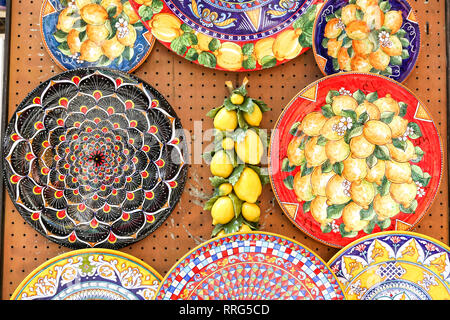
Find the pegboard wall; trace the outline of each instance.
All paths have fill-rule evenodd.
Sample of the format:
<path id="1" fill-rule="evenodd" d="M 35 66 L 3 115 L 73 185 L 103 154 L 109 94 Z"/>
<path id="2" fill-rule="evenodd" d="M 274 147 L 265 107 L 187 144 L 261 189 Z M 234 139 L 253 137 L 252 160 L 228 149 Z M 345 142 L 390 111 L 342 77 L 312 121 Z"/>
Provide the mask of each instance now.
<path id="1" fill-rule="evenodd" d="M 148 60 L 133 73 L 153 86 L 165 96 L 181 119 L 184 128 L 189 130 L 192 140 L 190 151 L 207 147 L 201 143 L 202 131 L 212 127 L 212 120 L 204 115 L 212 108 L 222 103 L 228 92 L 224 81 L 231 80 L 236 85 L 240 84 L 245 76 L 249 79 L 248 91 L 250 95 L 265 101 L 273 109 L 264 115 L 261 128 L 272 129 L 282 109 L 296 93 L 310 83 L 322 77 L 313 57 L 312 50 L 288 63 L 278 67 L 257 72 L 241 73 L 224 72 L 205 68 L 189 62 L 169 51 L 157 42 Z M 405 83 L 428 107 L 442 137 L 445 157 L 442 183 L 431 209 L 414 231 L 428 235 L 449 244 L 448 178 L 447 167 L 447 79 L 445 19 L 446 5 L 444 0 L 409 1 L 416 10 L 422 32 L 422 50 L 416 68 Z M 174 211 L 160 228 L 143 240 L 121 250 L 143 260 L 164 276 L 174 263 L 191 249 L 209 239 L 212 229 L 210 213 L 202 210 L 203 203 L 213 191 L 208 179 L 210 172 L 207 163 L 190 165 L 184 194 Z M 40 0 L 15 0 L 11 2 L 10 26 L 9 89 L 8 116 L 8 120 L 25 96 L 42 82 L 62 71 L 57 66 L 48 55 L 41 39 L 39 22 Z M 3 242 L 2 299 L 9 299 L 16 287 L 34 269 L 45 261 L 69 250 L 48 240 L 34 231 L 19 215 L 9 197 L 5 194 L 3 206 Z M 270 185 L 266 185 L 261 198 L 261 230 L 281 234 L 299 241 L 314 251 L 326 261 L 336 253 L 337 249 L 328 247 L 308 237 L 294 226 L 282 212 L 274 198 Z"/>

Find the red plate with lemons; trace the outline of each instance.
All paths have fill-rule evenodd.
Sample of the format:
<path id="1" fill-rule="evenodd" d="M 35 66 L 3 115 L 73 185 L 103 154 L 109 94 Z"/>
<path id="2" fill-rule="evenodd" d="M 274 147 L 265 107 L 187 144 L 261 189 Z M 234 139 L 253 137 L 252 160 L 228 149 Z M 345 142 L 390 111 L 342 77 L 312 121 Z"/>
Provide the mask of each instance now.
<path id="1" fill-rule="evenodd" d="M 333 75 L 314 82 L 297 94 L 283 111 L 272 134 L 269 152 L 270 161 L 269 166 L 272 186 L 277 199 L 283 211 L 296 226 L 311 237 L 330 246 L 342 247 L 361 237 L 382 231 L 397 230 L 409 230 L 416 226 L 430 208 L 440 185 L 443 162 L 441 141 L 436 127 L 426 107 L 410 90 L 393 80 L 380 75 L 353 72 Z"/>

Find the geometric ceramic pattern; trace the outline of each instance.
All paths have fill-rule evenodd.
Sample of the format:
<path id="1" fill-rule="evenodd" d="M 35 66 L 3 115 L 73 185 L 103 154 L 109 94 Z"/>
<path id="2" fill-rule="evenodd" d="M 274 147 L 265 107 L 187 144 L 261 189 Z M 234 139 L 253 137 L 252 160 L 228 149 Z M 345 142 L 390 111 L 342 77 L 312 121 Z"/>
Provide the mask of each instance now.
<path id="1" fill-rule="evenodd" d="M 378 234 L 365 237 L 344 248 L 333 257 L 329 262 L 331 268 L 344 288 L 347 298 L 353 300 L 450 300 L 450 249 L 445 244 L 426 236 L 410 232 L 384 232 Z"/>
<path id="2" fill-rule="evenodd" d="M 219 299 L 238 300 L 341 300 L 345 298 L 340 287 L 333 274 L 321 259 L 302 245 L 278 235 L 256 232 L 245 234 L 234 234 L 208 241 L 190 252 L 177 263 L 168 273 L 160 286 L 156 299 L 167 300 L 215 300 Z"/>
<path id="3" fill-rule="evenodd" d="M 419 55 L 420 47 L 420 29 L 414 10 L 406 0 L 379 1 L 371 4 L 358 0 L 331 0 L 326 3 L 318 14 L 314 28 L 313 39 L 313 48 L 315 57 L 319 67 L 324 74 L 328 75 L 344 71 L 366 72 L 377 73 L 391 78 L 399 82 L 403 82 L 413 70 Z M 339 31 L 334 32 L 331 28 L 334 24 Z"/>
<path id="4" fill-rule="evenodd" d="M 342 247 L 363 236 L 385 230 L 410 230 L 420 221 L 431 206 L 440 185 L 443 162 L 441 141 L 436 127 L 423 103 L 409 90 L 397 82 L 381 75 L 351 72 L 335 74 L 314 82 L 301 91 L 284 109 L 273 131 L 270 147 L 270 161 L 269 168 L 273 190 L 282 209 L 289 219 L 304 232 L 315 239 L 333 247 Z"/>
<path id="5" fill-rule="evenodd" d="M 24 279 L 12 295 L 11 300 L 149 300 L 153 299 L 162 278 L 154 269 L 135 257 L 116 251 L 105 249 L 80 249 L 63 254 L 45 262 Z"/>
<path id="6" fill-rule="evenodd" d="M 323 2 L 316 0 L 298 0 L 294 1 L 276 0 L 265 0 L 261 1 L 249 0 L 233 0 L 227 1 L 197 0 L 189 1 L 157 0 L 149 2 L 142 0 L 130 0 L 145 27 L 164 45 L 169 49 L 190 61 L 207 67 L 230 71 L 241 71 L 258 70 L 275 66 L 290 60 L 307 51 L 312 45 L 312 35 L 315 14 Z"/>
<path id="7" fill-rule="evenodd" d="M 127 0 L 104 0 L 100 1 L 82 0 L 73 1 L 65 0 L 44 0 L 41 11 L 40 22 L 40 29 L 44 44 L 55 63 L 64 70 L 68 70 L 83 67 L 108 67 L 126 72 L 131 72 L 140 66 L 149 55 L 155 42 L 155 38 L 144 27 Z"/>
<path id="8" fill-rule="evenodd" d="M 187 170 L 183 156 L 185 141 L 180 121 L 169 104 L 154 88 L 127 74 L 109 69 L 85 68 L 65 72 L 41 84 L 21 103 L 12 117 L 7 128 L 3 147 L 6 157 L 4 176 L 9 193 L 18 211 L 29 224 L 47 238 L 61 245 L 76 249 L 93 247 L 120 248 L 140 240 L 156 229 L 169 215 L 181 196 Z"/>

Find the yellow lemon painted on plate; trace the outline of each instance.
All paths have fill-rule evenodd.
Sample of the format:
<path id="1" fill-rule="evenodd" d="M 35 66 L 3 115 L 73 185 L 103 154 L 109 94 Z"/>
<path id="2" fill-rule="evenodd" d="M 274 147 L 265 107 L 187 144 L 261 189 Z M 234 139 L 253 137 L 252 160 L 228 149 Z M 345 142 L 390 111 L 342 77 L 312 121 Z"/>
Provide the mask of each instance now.
<path id="1" fill-rule="evenodd" d="M 257 60 L 260 65 L 262 64 L 262 59 L 267 56 L 274 56 L 272 49 L 273 45 L 275 41 L 275 38 L 270 37 L 259 40 L 255 43 L 254 52 Z"/>
<path id="2" fill-rule="evenodd" d="M 319 136 L 318 138 L 317 136 L 312 138 L 306 143 L 305 148 L 305 155 L 308 167 L 315 167 L 321 165 L 327 160 L 327 156 L 325 148 L 325 146 L 319 145 L 318 142 Z"/>
<path id="3" fill-rule="evenodd" d="M 353 48 L 356 55 L 366 56 L 372 53 L 373 51 L 374 45 L 369 39 L 366 39 L 362 40 L 352 40 L 352 48 Z"/>
<path id="4" fill-rule="evenodd" d="M 246 167 L 243 171 L 238 180 L 234 186 L 234 190 L 238 198 L 249 203 L 255 203 L 258 199 L 261 194 L 262 190 L 262 185 L 259 177 L 257 173 L 253 169 Z"/>
<path id="5" fill-rule="evenodd" d="M 384 12 L 383 12 L 378 5 L 373 5 L 367 7 L 364 14 L 363 19 L 363 20 L 368 26 L 371 30 L 374 29 L 378 30 L 383 26 L 385 18 Z"/>
<path id="6" fill-rule="evenodd" d="M 117 34 L 117 38 L 120 43 L 125 46 L 132 47 L 133 48 L 137 38 L 137 33 L 135 29 L 132 25 L 129 25 L 127 26 L 128 32 L 125 36 L 121 37 L 120 36 L 118 32 Z"/>
<path id="7" fill-rule="evenodd" d="M 369 62 L 375 69 L 380 70 L 385 70 L 388 66 L 390 62 L 390 56 L 385 53 L 382 49 L 378 49 L 377 51 L 370 53 L 369 58 Z"/>
<path id="8" fill-rule="evenodd" d="M 354 20 L 348 24 L 346 28 L 346 32 L 349 38 L 353 40 L 363 40 L 367 38 L 370 32 L 370 29 L 366 22 L 359 20 Z"/>
<path id="9" fill-rule="evenodd" d="M 57 29 L 62 31 L 68 33 L 72 30 L 74 23 L 80 18 L 78 17 L 74 17 L 69 9 L 70 8 L 64 8 L 60 13 L 58 17 L 58 22 L 56 27 Z"/>
<path id="10" fill-rule="evenodd" d="M 307 135 L 312 137 L 321 135 L 320 134 L 320 132 L 322 128 L 327 121 L 327 118 L 320 112 L 311 112 L 304 117 L 301 123 L 301 130 Z"/>
<path id="11" fill-rule="evenodd" d="M 388 194 L 384 196 L 377 194 L 374 199 L 373 203 L 373 207 L 377 215 L 379 220 L 383 221 L 383 220 L 391 218 L 397 215 L 400 211 L 400 207 L 398 203 Z"/>
<path id="12" fill-rule="evenodd" d="M 347 181 L 344 177 L 339 175 L 336 175 L 331 178 L 326 187 L 327 204 L 329 205 L 340 204 L 344 204 L 350 201 L 351 199 L 349 191 L 346 186 Z"/>
<path id="13" fill-rule="evenodd" d="M 386 177 L 390 182 L 402 184 L 400 183 L 408 183 L 412 182 L 411 173 L 411 166 L 409 162 L 404 162 L 402 163 L 391 160 L 385 162 L 386 166 L 386 171 L 385 173 Z"/>
<path id="14" fill-rule="evenodd" d="M 213 225 L 220 224 L 225 224 L 229 222 L 233 219 L 235 215 L 234 208 L 232 201 L 228 196 L 221 196 L 223 197 L 219 197 L 213 205 L 211 211 L 211 215 L 213 219 L 212 223 Z"/>
<path id="15" fill-rule="evenodd" d="M 288 145 L 287 152 L 287 156 L 289 161 L 289 165 L 292 166 L 299 166 L 305 162 L 306 160 L 304 150 L 300 149 L 300 146 L 305 135 L 301 135 L 303 136 L 293 138 Z"/>
<path id="16" fill-rule="evenodd" d="M 353 71 L 360 72 L 369 72 L 371 71 L 373 67 L 370 62 L 369 58 L 367 56 L 355 55 L 351 60 L 351 68 Z"/>
<path id="17" fill-rule="evenodd" d="M 87 25 L 86 28 L 86 32 L 88 39 L 89 39 L 95 42 L 100 45 L 103 41 L 107 39 L 109 35 L 109 31 L 106 27 L 105 25 Z"/>
<path id="18" fill-rule="evenodd" d="M 107 21 L 109 17 L 107 12 L 105 8 L 98 4 L 92 3 L 91 4 L 85 5 L 80 11 L 81 18 L 88 24 L 97 25 L 102 25 Z"/>
<path id="19" fill-rule="evenodd" d="M 389 151 L 391 157 L 394 161 L 399 162 L 407 162 L 412 160 L 416 158 L 417 156 L 415 152 L 415 148 L 413 144 L 410 140 L 406 140 L 406 146 L 405 150 L 396 147 L 392 144 L 388 144 L 386 145 Z"/>
<path id="20" fill-rule="evenodd" d="M 96 62 L 103 54 L 102 47 L 96 44 L 93 40 L 87 40 L 82 43 L 82 44 L 80 48 L 80 55 L 79 59 L 82 60 L 89 62 Z"/>
<path id="21" fill-rule="evenodd" d="M 326 173 L 322 172 L 322 170 L 320 166 L 314 168 L 312 173 L 311 176 L 311 183 L 314 195 L 323 196 L 321 197 L 326 197 L 326 187 L 329 181 L 335 174 L 335 173 L 332 169 L 331 171 Z"/>
<path id="22" fill-rule="evenodd" d="M 343 140 L 345 139 L 341 139 L 336 141 L 331 140 L 326 143 L 325 148 L 326 155 L 329 160 L 330 160 L 331 164 L 333 164 L 337 162 L 341 162 L 348 158 L 351 152 L 349 144 L 348 144 Z"/>
<path id="23" fill-rule="evenodd" d="M 197 44 L 198 48 L 202 51 L 209 51 L 209 44 L 213 38 L 202 33 L 200 33 L 196 32 L 195 34 L 197 38 L 198 42 Z"/>
<path id="24" fill-rule="evenodd" d="M 399 115 L 400 109 L 399 105 L 396 100 L 392 98 L 393 97 L 389 94 L 388 94 L 384 97 L 380 98 L 373 102 L 375 103 L 381 114 L 385 112 L 392 112 L 397 116 Z"/>
<path id="25" fill-rule="evenodd" d="M 401 184 L 391 183 L 390 188 L 390 194 L 393 199 L 398 203 L 400 203 L 403 207 L 408 208 L 409 208 L 412 202 L 416 198 L 417 194 L 417 186 L 415 182 L 410 182 L 412 183 L 405 183 Z"/>
<path id="26" fill-rule="evenodd" d="M 256 165 L 260 163 L 264 150 L 264 146 L 260 138 L 257 133 L 253 130 L 250 129 L 246 131 L 244 140 L 239 142 L 235 142 L 235 149 L 236 153 L 241 160 L 249 164 Z"/>
<path id="27" fill-rule="evenodd" d="M 305 175 L 302 178 L 300 170 L 294 177 L 294 182 L 293 184 L 295 193 L 299 202 L 306 201 L 311 201 L 315 196 L 314 197 L 311 181 L 311 174 Z"/>
<path id="28" fill-rule="evenodd" d="M 342 70 L 347 71 L 351 71 L 351 58 L 348 52 L 348 49 L 344 47 L 341 47 L 339 50 L 337 58 L 339 67 Z"/>
<path id="29" fill-rule="evenodd" d="M 355 4 L 349 4 L 343 7 L 342 8 L 341 15 L 341 19 L 344 24 L 347 25 L 351 22 L 355 20 L 357 20 L 357 11 L 359 8 L 360 7 Z"/>
<path id="30" fill-rule="evenodd" d="M 365 111 L 369 116 L 369 120 L 380 120 L 381 116 L 381 114 L 379 110 L 376 105 L 366 100 L 358 106 L 355 110 L 358 119 Z"/>
<path id="31" fill-rule="evenodd" d="M 128 16 L 129 20 L 129 24 L 133 24 L 132 25 L 140 21 L 139 16 L 133 8 L 129 1 L 127 1 L 123 3 L 123 12 Z"/>
<path id="32" fill-rule="evenodd" d="M 361 9 L 364 13 L 366 11 L 369 6 L 378 5 L 378 0 L 357 0 L 356 3 Z"/>
<path id="33" fill-rule="evenodd" d="M 350 110 L 354 111 L 358 107 L 358 103 L 354 97 L 346 95 L 340 95 L 338 96 L 334 96 L 332 99 L 332 109 L 335 114 L 338 115 L 342 116 L 343 115 L 342 111 L 345 110 Z"/>
<path id="34" fill-rule="evenodd" d="M 402 44 L 400 40 L 397 36 L 393 35 L 392 34 L 389 38 L 390 42 L 389 41 L 390 45 L 386 46 L 381 46 L 381 47 L 384 52 L 390 56 L 399 56 L 402 54 L 403 48 Z"/>
<path id="35" fill-rule="evenodd" d="M 350 202 L 349 204 L 345 206 L 343 210 L 342 215 L 343 222 L 345 226 L 344 230 L 347 232 L 358 232 L 362 230 L 368 225 L 370 221 L 368 220 L 361 220 L 360 212 L 363 208 L 356 203 L 354 202 Z"/>
<path id="36" fill-rule="evenodd" d="M 399 11 L 390 10 L 392 11 L 388 11 L 385 15 L 384 24 L 383 26 L 390 30 L 391 30 L 391 34 L 396 34 L 400 29 L 403 23 L 402 11 L 398 10 Z"/>
<path id="37" fill-rule="evenodd" d="M 381 121 L 375 120 L 368 120 L 364 125 L 363 134 L 366 139 L 372 144 L 381 146 L 391 142 L 392 135 L 391 130 L 388 125 Z"/>
<path id="38" fill-rule="evenodd" d="M 371 168 L 368 168 L 368 172 L 366 178 L 365 178 L 368 182 L 375 183 L 380 186 L 385 175 L 385 162 L 384 160 L 380 160 L 378 159 L 376 164 Z"/>
<path id="39" fill-rule="evenodd" d="M 225 151 L 221 150 L 219 150 L 219 151 L 215 153 L 211 161 L 210 166 L 210 170 L 213 175 L 225 178 L 228 178 L 232 172 L 234 168 L 230 159 L 228 155 Z"/>
<path id="40" fill-rule="evenodd" d="M 242 214 L 245 219 L 250 222 L 258 222 L 260 218 L 260 209 L 258 205 L 253 203 L 244 202 L 242 206 Z"/>
<path id="41" fill-rule="evenodd" d="M 391 122 L 388 124 L 391 129 L 392 134 L 392 138 L 397 138 L 403 136 L 407 129 L 407 128 L 409 121 L 399 116 L 394 116 Z"/>
<path id="42" fill-rule="evenodd" d="M 351 139 L 350 144 L 350 149 L 353 157 L 364 159 L 368 157 L 373 153 L 375 149 L 375 145 L 369 142 L 364 136 L 365 135 L 359 135 L 361 136 L 354 137 Z"/>
<path id="43" fill-rule="evenodd" d="M 312 201 L 310 205 L 310 212 L 315 221 L 319 222 L 323 227 L 334 220 L 327 218 L 327 209 L 328 207 L 327 202 L 327 198 L 322 196 L 316 196 Z"/>
<path id="44" fill-rule="evenodd" d="M 364 159 L 360 159 L 352 157 L 354 156 L 350 156 L 345 160 L 343 162 L 344 167 L 343 171 L 343 175 L 348 181 L 353 182 L 364 179 L 366 177 L 367 173 L 367 169 L 366 160 Z"/>
<path id="45" fill-rule="evenodd" d="M 287 59 L 292 59 L 298 56 L 303 48 L 299 43 L 298 38 L 301 33 L 301 29 L 288 29 L 278 34 L 273 44 L 272 50 L 277 60 L 280 61 Z"/>
<path id="46" fill-rule="evenodd" d="M 342 47 L 343 42 L 342 40 L 338 40 L 333 38 L 328 40 L 327 45 L 328 55 L 332 57 L 337 59 L 339 51 Z"/>
<path id="47" fill-rule="evenodd" d="M 79 38 L 79 33 L 77 30 L 73 29 L 68 33 L 67 38 L 67 43 L 72 54 L 74 54 L 80 52 L 81 48 L 81 42 Z"/>
<path id="48" fill-rule="evenodd" d="M 102 44 L 102 49 L 104 53 L 110 60 L 114 60 L 115 59 L 121 55 L 125 49 L 125 46 L 118 41 L 117 36 L 109 40 L 105 40 Z"/>
<path id="49" fill-rule="evenodd" d="M 116 13 L 114 16 L 114 18 L 116 18 L 121 14 L 123 10 L 123 6 L 121 0 L 102 0 L 100 4 L 100 5 L 106 9 L 107 9 L 110 7 L 116 7 Z"/>
<path id="50" fill-rule="evenodd" d="M 341 34 L 343 30 L 340 26 L 340 19 L 338 18 L 334 18 L 330 20 L 329 20 L 325 27 L 324 34 L 325 37 L 330 39 L 334 38 L 338 38 Z"/>
<path id="51" fill-rule="evenodd" d="M 328 140 L 337 141 L 337 140 L 341 140 L 344 136 L 338 134 L 338 130 L 335 130 L 339 124 L 341 120 L 342 116 L 333 116 L 327 120 L 320 131 L 320 135 L 321 135 Z"/>
<path id="52" fill-rule="evenodd" d="M 221 46 L 216 52 L 217 65 L 224 69 L 228 70 L 233 71 L 239 70 L 242 66 L 242 62 L 244 58 L 241 47 L 237 44 L 232 42 L 223 42 Z"/>
<path id="53" fill-rule="evenodd" d="M 214 118 L 213 124 L 215 129 L 223 131 L 232 131 L 236 129 L 238 125 L 238 121 L 237 114 L 235 110 L 228 110 L 224 107 L 218 111 Z"/>
<path id="54" fill-rule="evenodd" d="M 85 5 L 90 4 L 91 4 L 91 0 L 75 0 L 75 5 L 79 8 L 77 9 L 82 9 Z"/>
<path id="55" fill-rule="evenodd" d="M 368 209 L 371 203 L 372 203 L 375 196 L 376 191 L 373 184 L 365 180 L 361 180 L 363 181 L 356 181 L 351 184 L 350 191 L 351 197 L 354 202 L 365 209 Z"/>
<path id="56" fill-rule="evenodd" d="M 150 22 L 151 31 L 154 36 L 159 40 L 165 42 L 170 42 L 182 34 L 182 30 L 180 29 L 181 25 L 181 21 L 172 14 L 166 13 L 160 13 L 155 15 L 154 15 Z"/>

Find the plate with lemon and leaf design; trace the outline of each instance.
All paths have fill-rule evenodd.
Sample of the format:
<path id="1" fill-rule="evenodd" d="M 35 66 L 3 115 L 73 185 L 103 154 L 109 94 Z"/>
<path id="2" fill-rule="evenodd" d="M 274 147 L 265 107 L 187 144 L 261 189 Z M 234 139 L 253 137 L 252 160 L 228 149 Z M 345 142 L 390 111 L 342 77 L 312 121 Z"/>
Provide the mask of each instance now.
<path id="1" fill-rule="evenodd" d="M 437 129 L 424 104 L 409 90 L 395 81 L 384 76 L 366 73 L 342 73 L 323 78 L 302 90 L 287 106 L 282 113 L 272 134 L 269 153 L 269 171 L 274 192 L 283 211 L 294 224 L 311 237 L 330 246 L 341 247 L 366 235 L 386 230 L 410 230 L 419 223 L 432 204 L 440 184 L 443 163 L 441 142 Z"/>
<path id="2" fill-rule="evenodd" d="M 58 66 L 65 70 L 69 70 L 82 67 L 107 67 L 126 72 L 132 72 L 143 63 L 150 53 L 155 42 L 155 38 L 144 27 L 136 14 L 127 0 L 44 0 L 40 15 L 41 33 L 46 47 L 52 58 Z"/>
<path id="3" fill-rule="evenodd" d="M 311 48 L 313 27 L 316 14 L 322 4 L 322 0 L 265 0 L 261 1 L 249 0 L 233 0 L 221 1 L 203 0 L 183 1 L 161 0 L 130 0 L 142 22 L 161 43 L 169 49 L 188 60 L 206 67 L 229 71 L 247 71 L 258 70 L 272 67 L 293 59 Z"/>
<path id="4" fill-rule="evenodd" d="M 346 71 L 377 73 L 391 78 L 402 83 L 413 70 L 418 58 L 420 50 L 420 30 L 417 18 L 411 5 L 405 0 L 330 0 L 324 5 L 319 13 L 314 27 L 313 40 L 313 50 L 318 66 L 325 75 Z"/>

